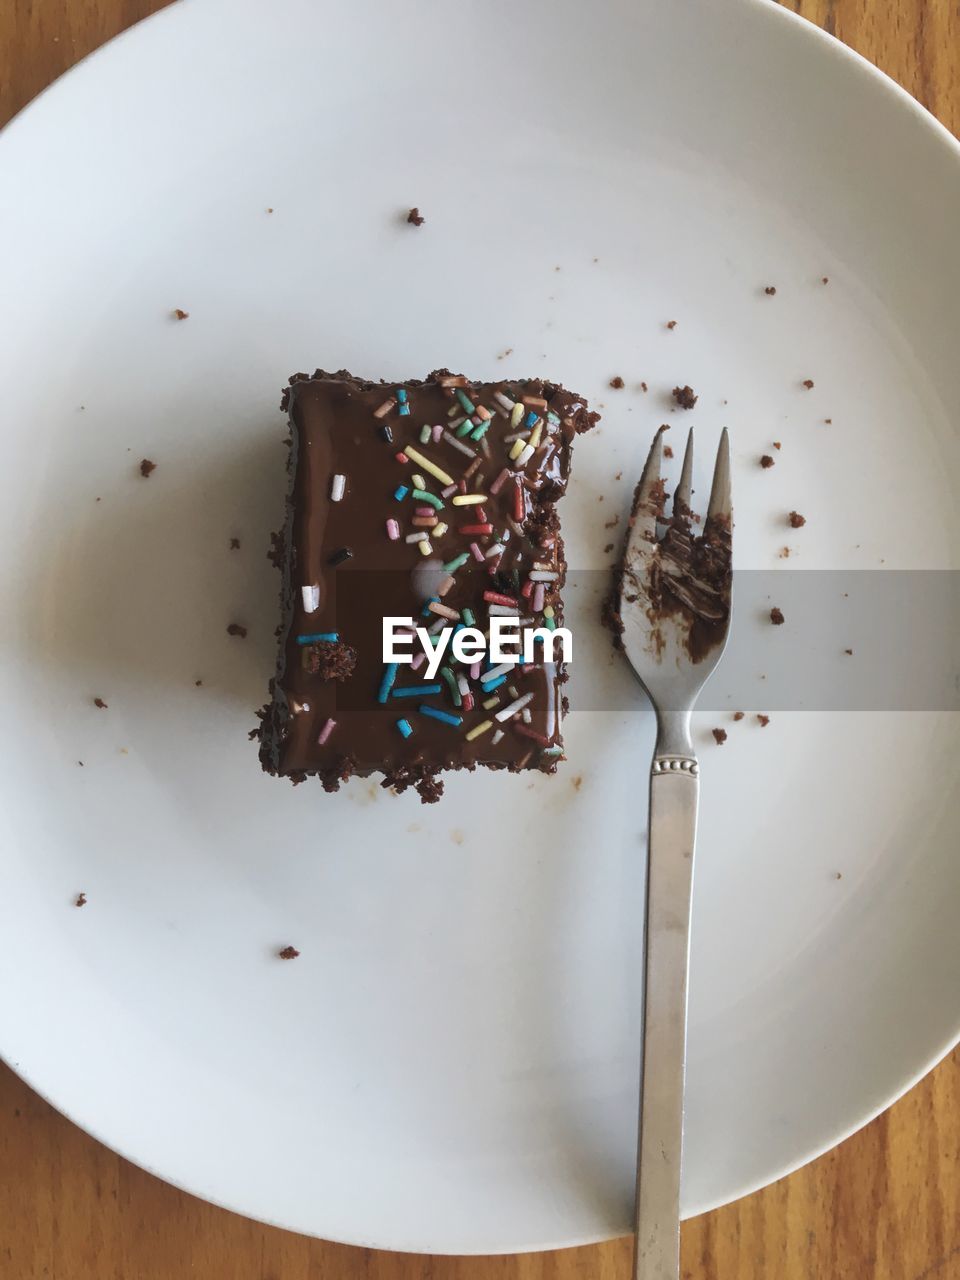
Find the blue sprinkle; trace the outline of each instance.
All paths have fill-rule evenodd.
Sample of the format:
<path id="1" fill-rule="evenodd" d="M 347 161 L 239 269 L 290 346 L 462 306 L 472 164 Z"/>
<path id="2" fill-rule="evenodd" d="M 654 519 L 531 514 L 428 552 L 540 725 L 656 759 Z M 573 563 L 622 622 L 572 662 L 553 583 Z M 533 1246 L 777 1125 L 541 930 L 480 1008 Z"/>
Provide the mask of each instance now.
<path id="1" fill-rule="evenodd" d="M 456 395 L 459 401 L 466 413 L 472 415 L 476 408 L 474 404 L 462 389 L 458 388 L 456 391 Z"/>
<path id="2" fill-rule="evenodd" d="M 481 682 L 484 693 L 490 693 L 506 683 L 507 679 L 507 675 L 502 675 L 491 682 L 484 682 L 481 677 Z"/>
<path id="3" fill-rule="evenodd" d="M 425 603 L 421 613 L 421 617 L 426 617 L 431 615 L 431 611 L 429 608 L 430 603 L 439 602 L 440 598 L 439 596 L 430 596 Z"/>
<path id="4" fill-rule="evenodd" d="M 394 687 L 392 690 L 392 697 L 423 696 L 432 696 L 441 692 L 441 685 L 438 683 L 424 683 L 400 688 Z"/>
<path id="5" fill-rule="evenodd" d="M 413 730 L 408 720 L 403 718 L 396 721 L 396 726 L 404 738 L 408 738 L 413 734 Z"/>
<path id="6" fill-rule="evenodd" d="M 396 501 L 401 501 L 406 497 L 409 492 L 409 487 L 400 484 L 394 492 L 393 496 Z"/>
<path id="7" fill-rule="evenodd" d="M 391 663 L 386 665 L 378 693 L 378 702 L 382 704 L 386 703 L 396 678 L 398 667 L 398 663 Z"/>
<path id="8" fill-rule="evenodd" d="M 524 428 L 531 428 L 535 426 L 539 420 L 536 411 L 530 410 L 527 414 L 524 423 Z"/>
<path id="9" fill-rule="evenodd" d="M 399 404 L 398 410 L 399 416 L 409 416 L 410 412 L 410 407 L 408 403 L 404 402 Z"/>
<path id="10" fill-rule="evenodd" d="M 418 707 L 419 713 L 455 727 L 462 725 L 462 717 L 457 716 L 439 709 L 423 704 Z M 437 688 L 439 692 L 439 686 Z"/>
<path id="11" fill-rule="evenodd" d="M 396 391 L 396 397 L 399 404 L 403 404 L 407 402 L 408 398 L 408 394 L 405 388 L 398 388 Z"/>
<path id="12" fill-rule="evenodd" d="M 300 635 L 296 637 L 298 645 L 305 645 L 323 642 L 332 643 L 338 641 L 339 637 L 337 632 L 328 632 Z"/>

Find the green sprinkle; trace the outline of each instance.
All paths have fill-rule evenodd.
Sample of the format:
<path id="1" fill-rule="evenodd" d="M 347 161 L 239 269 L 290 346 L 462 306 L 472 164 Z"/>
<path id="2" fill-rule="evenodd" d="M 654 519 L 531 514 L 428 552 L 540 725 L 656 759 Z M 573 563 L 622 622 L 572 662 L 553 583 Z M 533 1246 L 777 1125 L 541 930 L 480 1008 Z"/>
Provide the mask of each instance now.
<path id="1" fill-rule="evenodd" d="M 453 672 L 449 667 L 442 667 L 440 674 L 444 679 L 448 687 L 454 706 L 459 708 L 462 704 L 462 699 L 456 677 Z"/>
<path id="2" fill-rule="evenodd" d="M 456 430 L 456 437 L 461 439 L 469 435 L 474 429 L 474 424 L 470 418 L 469 418 Z"/>
<path id="3" fill-rule="evenodd" d="M 474 627 L 476 624 L 476 620 L 473 611 L 468 607 L 464 607 L 461 611 L 462 620 L 467 626 Z"/>
<path id="4" fill-rule="evenodd" d="M 557 625 L 553 617 L 545 617 L 545 625 L 551 632 L 555 630 Z"/>
<path id="5" fill-rule="evenodd" d="M 470 438 L 475 441 L 479 441 L 486 433 L 489 428 L 489 421 L 484 421 L 472 431 Z"/>
<path id="6" fill-rule="evenodd" d="M 425 424 L 421 429 L 419 438 L 421 443 L 425 444 L 429 442 L 431 437 L 431 428 L 429 424 Z"/>
<path id="7" fill-rule="evenodd" d="M 448 562 L 442 565 L 442 568 L 445 573 L 453 573 L 469 560 L 472 558 L 469 552 L 463 554 Z"/>
<path id="8" fill-rule="evenodd" d="M 428 504 L 437 510 L 441 510 L 445 507 L 442 500 L 422 489 L 413 489 L 411 495 L 414 500 Z"/>
<path id="9" fill-rule="evenodd" d="M 456 389 L 456 396 L 466 413 L 471 415 L 475 413 L 475 405 L 461 388 Z"/>

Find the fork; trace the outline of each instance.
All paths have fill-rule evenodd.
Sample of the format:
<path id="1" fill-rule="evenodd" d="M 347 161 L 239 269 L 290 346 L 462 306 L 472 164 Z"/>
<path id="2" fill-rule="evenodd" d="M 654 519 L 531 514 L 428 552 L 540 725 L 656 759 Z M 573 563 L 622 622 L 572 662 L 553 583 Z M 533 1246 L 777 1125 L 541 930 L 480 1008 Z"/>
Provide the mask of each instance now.
<path id="1" fill-rule="evenodd" d="M 691 894 L 699 786 L 699 767 L 691 736 L 691 713 L 704 683 L 717 665 L 726 642 L 730 618 L 732 517 L 728 434 L 724 429 L 718 448 L 708 509 L 701 535 L 690 507 L 694 433 L 690 430 L 670 520 L 664 517 L 661 428 L 653 441 L 635 496 L 620 578 L 619 611 L 623 649 L 657 712 L 657 739 L 651 768 L 646 886 L 642 1069 L 635 1220 L 634 1280 L 679 1280 L 680 1204 Z"/>

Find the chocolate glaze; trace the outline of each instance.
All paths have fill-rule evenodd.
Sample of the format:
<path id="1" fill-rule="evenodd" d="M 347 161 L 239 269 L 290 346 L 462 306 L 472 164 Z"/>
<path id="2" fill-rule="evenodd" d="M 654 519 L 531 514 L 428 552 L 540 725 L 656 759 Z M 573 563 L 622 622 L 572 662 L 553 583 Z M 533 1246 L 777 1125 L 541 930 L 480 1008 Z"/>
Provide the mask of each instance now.
<path id="1" fill-rule="evenodd" d="M 555 504 L 567 489 L 573 437 L 598 421 L 578 395 L 543 380 L 459 385 L 473 403 L 493 414 L 484 441 L 463 440 L 476 454 L 476 462 L 445 441 L 420 443 L 422 425 L 448 424 L 455 393 L 448 370 L 438 370 L 425 380 L 403 383 L 411 413 L 400 416 L 397 403 L 379 418 L 374 411 L 396 395 L 397 384 L 371 383 L 344 372 L 293 375 L 281 405 L 289 411 L 291 487 L 284 532 L 275 536 L 271 557 L 283 573 L 281 637 L 277 671 L 258 734 L 263 768 L 299 781 L 315 773 L 330 791 L 351 775 L 385 774 L 384 786 L 416 786 L 424 800 L 436 800 L 443 788 L 436 776 L 440 770 L 483 766 L 555 771 L 557 760 L 528 729 L 554 747 L 560 746 L 562 663 L 516 669 L 499 691 L 501 707 L 512 701 L 508 684 L 520 695 L 533 692 L 530 723 L 507 722 L 502 739 L 493 746 L 494 729 L 467 743 L 465 733 L 497 712 L 482 706 L 488 695 L 473 680 L 474 709 L 457 708 L 439 673 L 441 695 L 376 700 L 383 671 L 381 631 L 383 616 L 412 616 L 419 627 L 437 620 L 420 614 L 432 580 L 446 576 L 438 568 L 478 543 L 481 549 L 505 542 L 500 562 L 468 560 L 441 601 L 454 610 L 471 609 L 481 630 L 488 620 L 483 591 L 494 590 L 519 599 L 522 617 L 533 618 L 531 603 L 518 592 L 534 562 L 548 563 L 560 576 L 544 588 L 559 625 L 565 563 Z M 474 506 L 454 506 L 448 498 L 436 516 L 450 527 L 440 538 L 427 529 L 434 550 L 428 559 L 403 538 L 414 531 L 415 499 L 394 500 L 394 490 L 425 470 L 418 462 L 396 460 L 408 444 L 458 482 L 467 471 L 466 492 L 487 494 L 480 522 Z M 546 400 L 559 423 L 544 422 L 540 446 L 524 469 L 516 470 L 502 438 L 516 430 L 496 409 L 495 390 L 515 401 L 525 396 Z M 298 635 L 337 631 L 353 661 L 344 663 L 296 642 Z M 460 728 L 437 722 L 417 712 L 421 702 L 464 717 Z M 515 476 L 522 477 L 525 513 L 518 532 L 509 524 L 515 515 Z M 301 597 L 301 586 L 320 586 L 320 607 L 307 613 Z M 397 687 L 425 681 L 423 672 L 400 666 Z M 346 476 L 343 499 L 331 500 L 331 476 Z M 460 527 L 491 523 L 491 535 L 462 534 Z M 389 517 L 399 521 L 401 538 L 391 542 L 384 528 Z M 337 722 L 325 744 L 318 743 L 319 731 L 330 717 Z M 506 466 L 511 475 L 495 496 L 489 488 Z M 395 725 L 403 716 L 415 730 L 406 740 Z M 427 475 L 427 491 L 439 497 L 443 482 Z M 337 559 L 340 549 L 349 547 L 351 556 Z"/>

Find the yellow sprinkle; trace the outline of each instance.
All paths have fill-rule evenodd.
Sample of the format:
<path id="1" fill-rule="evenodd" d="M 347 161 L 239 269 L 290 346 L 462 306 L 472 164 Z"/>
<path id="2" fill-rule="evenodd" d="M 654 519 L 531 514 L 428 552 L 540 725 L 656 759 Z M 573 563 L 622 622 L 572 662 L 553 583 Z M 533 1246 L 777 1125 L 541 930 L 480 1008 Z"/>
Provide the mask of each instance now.
<path id="1" fill-rule="evenodd" d="M 552 606 L 548 604 L 543 611 L 545 616 L 550 618 L 554 617 L 554 610 Z M 422 542 L 420 545 L 423 546 Z"/>
<path id="2" fill-rule="evenodd" d="M 543 427 L 541 419 L 534 427 L 527 442 L 528 446 L 534 449 L 539 445 Z"/>
<path id="3" fill-rule="evenodd" d="M 417 543 L 417 545 L 421 554 L 425 556 L 432 554 L 432 546 L 428 538 Z"/>
<path id="4" fill-rule="evenodd" d="M 443 536 L 448 530 L 448 525 L 442 521 L 437 523 L 434 529 L 434 536 L 438 538 Z"/>
<path id="5" fill-rule="evenodd" d="M 422 491 L 426 489 L 426 481 L 424 477 L 418 474 L 413 474 L 411 478 L 413 483 L 413 487 L 421 490 Z"/>
<path id="6" fill-rule="evenodd" d="M 488 710 L 494 707 L 500 705 L 500 701 L 499 696 L 493 696 L 482 703 L 483 708 Z"/>
<path id="7" fill-rule="evenodd" d="M 471 741 L 488 731 L 493 726 L 493 721 L 487 719 L 468 732 L 465 736 L 465 741 Z"/>
<path id="8" fill-rule="evenodd" d="M 487 495 L 481 494 L 460 494 L 453 496 L 452 501 L 453 505 L 457 506 L 478 505 L 487 501 Z"/>
<path id="9" fill-rule="evenodd" d="M 427 472 L 446 486 L 455 483 L 453 478 L 415 449 L 409 446 L 404 446 L 403 451 L 410 460 L 421 465 Z"/>
<path id="10" fill-rule="evenodd" d="M 516 460 L 525 447 L 527 442 L 522 438 L 514 442 L 509 454 L 510 460 Z"/>

